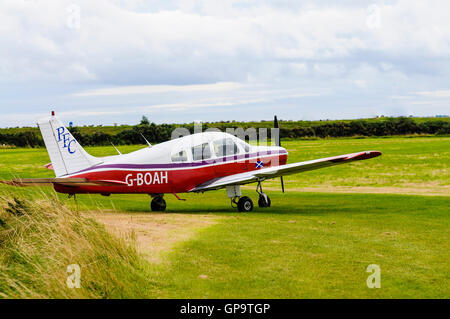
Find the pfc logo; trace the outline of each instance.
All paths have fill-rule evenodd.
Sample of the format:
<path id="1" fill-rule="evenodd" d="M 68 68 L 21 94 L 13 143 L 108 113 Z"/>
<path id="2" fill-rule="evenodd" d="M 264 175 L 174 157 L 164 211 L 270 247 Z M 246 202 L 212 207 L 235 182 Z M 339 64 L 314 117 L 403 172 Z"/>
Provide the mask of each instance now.
<path id="1" fill-rule="evenodd" d="M 76 144 L 76 140 L 71 136 L 70 132 L 66 132 L 66 128 L 64 127 L 60 127 L 56 129 L 57 135 L 57 141 L 58 143 L 62 141 L 63 141 L 63 148 L 67 148 L 67 149 L 70 154 L 75 154 L 76 150 L 72 144 Z"/>

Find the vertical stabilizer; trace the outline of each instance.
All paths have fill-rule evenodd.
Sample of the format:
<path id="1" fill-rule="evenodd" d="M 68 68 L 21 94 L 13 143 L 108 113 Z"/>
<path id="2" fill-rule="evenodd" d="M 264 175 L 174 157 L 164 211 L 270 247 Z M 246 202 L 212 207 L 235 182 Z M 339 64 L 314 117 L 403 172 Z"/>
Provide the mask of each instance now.
<path id="1" fill-rule="evenodd" d="M 55 172 L 57 178 L 66 175 L 71 174 L 101 163 L 101 159 L 89 155 L 78 143 L 69 131 L 54 114 L 52 111 L 52 116 L 38 121 L 38 125 L 41 131 L 42 136 Z"/>

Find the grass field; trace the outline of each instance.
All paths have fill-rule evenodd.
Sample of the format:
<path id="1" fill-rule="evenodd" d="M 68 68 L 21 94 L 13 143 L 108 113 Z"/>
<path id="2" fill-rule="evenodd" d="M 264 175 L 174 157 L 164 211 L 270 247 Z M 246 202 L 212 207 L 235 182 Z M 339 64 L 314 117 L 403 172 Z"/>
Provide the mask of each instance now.
<path id="1" fill-rule="evenodd" d="M 264 183 L 274 206 L 269 209 L 256 208 L 254 212 L 247 214 L 238 213 L 230 207 L 223 190 L 202 195 L 190 194 L 181 196 L 188 202 L 180 202 L 171 196 L 167 196 L 168 212 L 163 214 L 149 213 L 149 197 L 144 195 L 103 197 L 86 195 L 78 197 L 80 210 L 84 216 L 92 216 L 105 225 L 107 229 L 125 239 L 131 232 L 137 239 L 137 245 L 146 266 L 141 268 L 142 278 L 147 278 L 146 290 L 141 293 L 150 298 L 434 298 L 450 298 L 450 172 L 450 137 L 418 138 L 342 139 L 300 141 L 284 141 L 283 145 L 288 149 L 290 162 L 341 154 L 363 150 L 378 150 L 384 152 L 381 158 L 304 173 L 286 178 L 287 194 L 280 194 L 278 180 Z M 52 177 L 52 172 L 41 167 L 49 161 L 45 149 L 0 149 L 0 180 L 15 177 Z M 381 267 L 381 289 L 368 289 L 366 267 L 375 263 Z M 0 191 L 17 196 L 31 196 L 41 190 L 0 186 Z M 109 155 L 115 153 L 111 147 L 87 149 L 94 155 Z M 253 187 L 246 187 L 244 192 L 257 199 Z M 61 200 L 71 208 L 75 208 L 73 201 L 60 196 Z M 122 152 L 132 151 L 140 146 L 120 147 Z"/>
<path id="2" fill-rule="evenodd" d="M 286 184 L 289 189 L 296 190 L 323 191 L 359 191 L 416 194 L 450 195 L 450 137 L 420 137 L 400 138 L 389 138 L 335 139 L 307 140 L 293 140 L 283 141 L 283 145 L 289 152 L 288 162 L 294 162 L 343 154 L 366 150 L 378 150 L 383 152 L 383 156 L 370 161 L 366 161 L 314 171 L 287 177 Z M 42 168 L 49 160 L 46 149 L 16 148 L 18 149 L 0 149 L 0 179 L 10 179 L 14 177 L 53 177 L 53 172 Z M 93 155 L 98 156 L 117 155 L 112 147 L 89 147 L 85 149 Z M 141 145 L 135 146 L 123 146 L 119 147 L 122 153 L 127 153 L 145 147 Z M 267 181 L 266 187 L 279 187 L 279 181 Z"/>

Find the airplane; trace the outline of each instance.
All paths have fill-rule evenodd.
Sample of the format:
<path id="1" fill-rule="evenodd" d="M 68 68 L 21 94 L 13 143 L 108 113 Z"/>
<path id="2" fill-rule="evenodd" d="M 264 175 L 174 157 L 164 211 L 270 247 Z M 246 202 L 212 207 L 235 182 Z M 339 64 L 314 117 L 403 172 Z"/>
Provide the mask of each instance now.
<path id="1" fill-rule="evenodd" d="M 231 205 L 241 212 L 249 212 L 253 210 L 254 204 L 250 197 L 242 196 L 241 185 L 257 183 L 256 191 L 259 196 L 258 207 L 271 207 L 271 200 L 262 188 L 262 182 L 266 180 L 281 177 L 281 185 L 284 193 L 283 176 L 378 157 L 382 153 L 378 151 L 366 151 L 294 163 L 287 164 L 288 151 L 280 145 L 280 137 L 276 138 L 276 146 L 253 146 L 231 134 L 222 132 L 204 132 L 185 136 L 155 145 L 144 148 L 130 153 L 104 157 L 94 157 L 87 153 L 52 111 L 50 117 L 39 120 L 38 124 L 51 161 L 46 167 L 54 170 L 56 178 L 18 179 L 10 181 L 0 181 L 5 184 L 17 186 L 34 186 L 51 185 L 57 192 L 71 195 L 91 193 L 107 196 L 114 194 L 149 194 L 152 198 L 151 211 L 161 212 L 166 210 L 165 194 L 173 194 L 177 199 L 182 200 L 177 194 L 184 193 L 199 193 L 226 188 L 227 195 L 231 200 Z M 274 123 L 275 129 L 280 128 L 275 115 Z"/>

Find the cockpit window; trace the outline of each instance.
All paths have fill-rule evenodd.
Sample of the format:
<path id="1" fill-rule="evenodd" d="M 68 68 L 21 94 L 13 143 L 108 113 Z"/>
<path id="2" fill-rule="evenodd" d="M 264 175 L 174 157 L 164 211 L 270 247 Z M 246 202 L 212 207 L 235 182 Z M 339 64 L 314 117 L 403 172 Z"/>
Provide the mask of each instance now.
<path id="1" fill-rule="evenodd" d="M 186 162 L 188 160 L 187 156 L 187 152 L 183 150 L 184 151 L 177 152 L 179 153 L 174 153 L 171 157 L 171 161 L 174 162 Z"/>
<path id="2" fill-rule="evenodd" d="M 223 139 L 217 140 L 213 142 L 213 146 L 215 154 L 217 157 L 221 157 L 238 154 L 240 152 L 239 151 L 238 147 L 231 138 L 227 138 Z"/>
<path id="3" fill-rule="evenodd" d="M 211 158 L 211 153 L 209 145 L 209 143 L 204 143 L 204 144 L 193 147 L 192 148 L 193 160 L 196 161 L 207 159 Z"/>
<path id="4" fill-rule="evenodd" d="M 239 141 L 239 143 L 243 149 L 244 149 L 245 153 L 249 153 L 250 151 L 250 146 L 246 143 L 242 141 Z"/>

